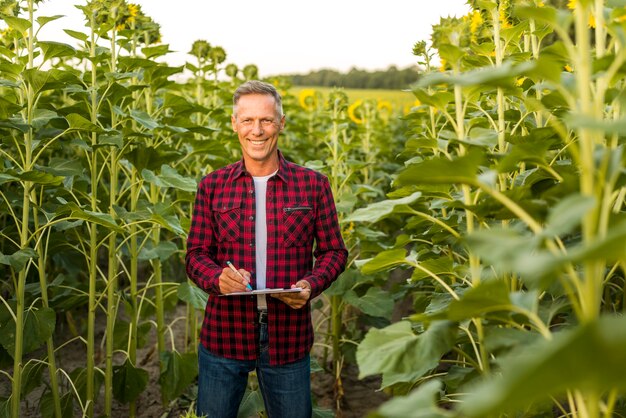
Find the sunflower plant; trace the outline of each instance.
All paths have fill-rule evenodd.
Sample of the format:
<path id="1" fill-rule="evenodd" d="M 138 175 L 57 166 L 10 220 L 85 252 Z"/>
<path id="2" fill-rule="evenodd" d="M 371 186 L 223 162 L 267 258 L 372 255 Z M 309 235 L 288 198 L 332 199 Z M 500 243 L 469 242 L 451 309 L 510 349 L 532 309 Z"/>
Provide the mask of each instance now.
<path id="1" fill-rule="evenodd" d="M 411 274 L 407 283 L 415 312 L 390 326 L 370 330 L 356 352 L 362 377 L 381 374 L 383 387 L 397 396 L 378 410 L 375 416 L 411 416 L 416 409 L 429 410 L 432 417 L 543 416 L 608 417 L 626 414 L 624 379 L 620 371 L 626 368 L 624 307 L 626 286 L 623 241 L 624 187 L 622 141 L 623 39 L 622 6 L 600 0 L 571 2 L 555 6 L 542 2 L 475 1 L 468 19 L 444 20 L 434 29 L 433 44 L 446 64 L 445 71 L 428 71 L 414 87 L 416 97 L 439 115 L 434 124 L 432 115 L 418 109 L 408 117 L 415 135 L 405 146 L 406 167 L 394 177 L 394 191 L 388 199 L 358 210 L 348 220 L 375 225 L 396 220 L 405 236 L 390 248 L 359 261 L 362 274 L 378 274 L 397 269 Z"/>

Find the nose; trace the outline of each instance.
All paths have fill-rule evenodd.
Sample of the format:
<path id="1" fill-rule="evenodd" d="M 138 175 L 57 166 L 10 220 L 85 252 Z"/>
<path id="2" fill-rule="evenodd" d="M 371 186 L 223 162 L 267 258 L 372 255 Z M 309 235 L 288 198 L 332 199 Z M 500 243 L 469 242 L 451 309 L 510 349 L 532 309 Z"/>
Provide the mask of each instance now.
<path id="1" fill-rule="evenodd" d="M 255 121 L 252 130 L 253 135 L 259 136 L 263 134 L 263 128 L 260 120 L 256 120 L 258 121 Z"/>

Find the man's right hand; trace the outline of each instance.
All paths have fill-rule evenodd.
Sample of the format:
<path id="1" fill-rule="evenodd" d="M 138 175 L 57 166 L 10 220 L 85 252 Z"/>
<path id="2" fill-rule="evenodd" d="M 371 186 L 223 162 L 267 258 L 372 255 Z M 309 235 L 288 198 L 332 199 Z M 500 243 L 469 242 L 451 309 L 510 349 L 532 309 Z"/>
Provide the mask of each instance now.
<path id="1" fill-rule="evenodd" d="M 251 274 L 243 269 L 239 269 L 239 273 L 243 274 L 243 278 L 227 267 L 222 270 L 221 276 L 220 274 L 219 279 L 219 288 L 221 294 L 227 294 L 235 292 L 242 292 L 247 290 L 246 285 L 250 282 Z"/>

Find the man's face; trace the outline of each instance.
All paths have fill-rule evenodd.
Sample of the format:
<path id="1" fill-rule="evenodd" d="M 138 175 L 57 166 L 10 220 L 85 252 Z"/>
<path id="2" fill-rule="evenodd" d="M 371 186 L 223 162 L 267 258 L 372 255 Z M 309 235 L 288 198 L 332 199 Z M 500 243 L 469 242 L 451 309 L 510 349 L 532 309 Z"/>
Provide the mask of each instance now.
<path id="1" fill-rule="evenodd" d="M 237 133 L 247 165 L 252 165 L 256 162 L 262 165 L 276 157 L 276 150 L 279 133 L 284 127 L 285 118 L 277 113 L 275 100 L 272 96 L 259 94 L 242 95 L 238 102 L 236 112 L 231 118 L 233 130 Z"/>

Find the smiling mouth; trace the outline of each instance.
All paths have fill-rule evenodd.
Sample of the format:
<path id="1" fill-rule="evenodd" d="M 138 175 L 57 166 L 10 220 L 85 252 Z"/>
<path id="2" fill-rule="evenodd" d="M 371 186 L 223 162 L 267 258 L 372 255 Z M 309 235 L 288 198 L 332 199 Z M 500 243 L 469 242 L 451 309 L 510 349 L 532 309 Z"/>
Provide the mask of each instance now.
<path id="1" fill-rule="evenodd" d="M 248 140 L 254 145 L 261 145 L 265 143 L 267 141 L 265 140 Z"/>

